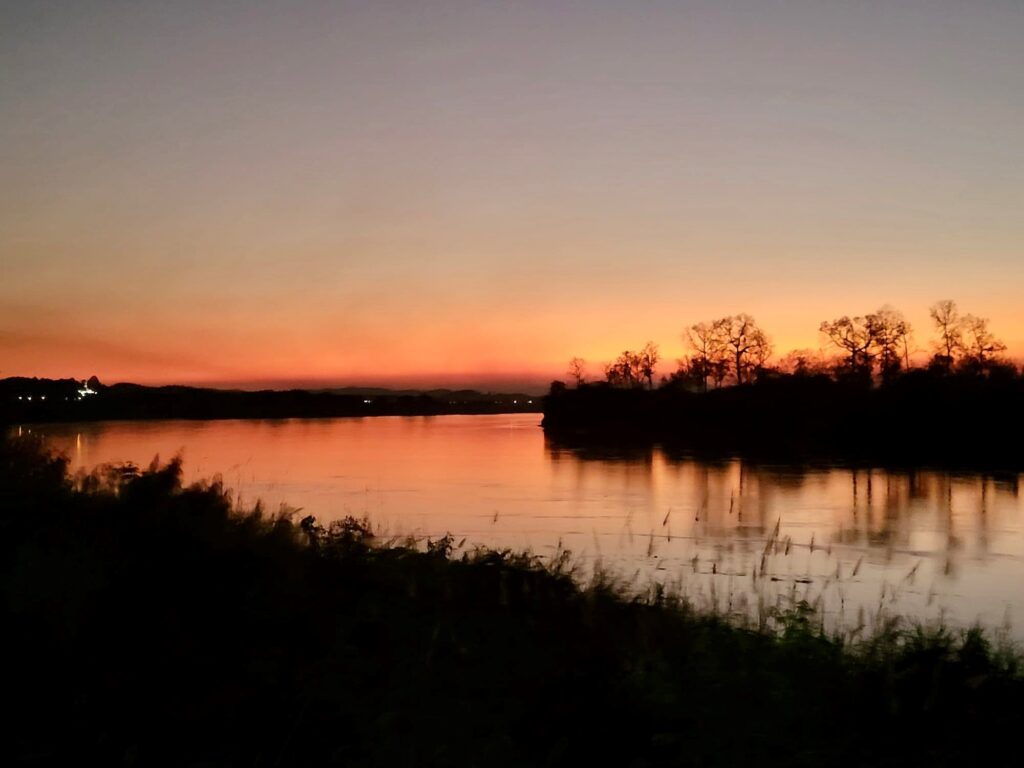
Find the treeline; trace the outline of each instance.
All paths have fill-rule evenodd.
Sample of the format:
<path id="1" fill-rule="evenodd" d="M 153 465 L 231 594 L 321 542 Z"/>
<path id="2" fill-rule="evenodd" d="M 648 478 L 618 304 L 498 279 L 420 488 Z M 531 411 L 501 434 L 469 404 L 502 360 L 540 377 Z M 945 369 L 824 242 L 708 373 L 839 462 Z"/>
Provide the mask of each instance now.
<path id="1" fill-rule="evenodd" d="M 688 353 L 671 374 L 661 377 L 660 385 L 703 391 L 728 385 L 742 385 L 767 377 L 825 375 L 837 380 L 869 382 L 875 379 L 888 382 L 913 368 L 913 329 L 902 313 L 888 305 L 861 316 L 845 316 L 820 322 L 819 331 L 825 343 L 824 350 L 793 350 L 772 363 L 773 346 L 766 331 L 747 313 L 689 325 L 682 335 Z M 923 367 L 937 373 L 991 376 L 1017 376 L 1017 366 L 1003 356 L 1007 346 L 990 331 L 988 318 L 961 313 L 953 300 L 941 300 L 929 309 L 935 335 Z M 654 372 L 660 359 L 657 345 L 650 341 L 639 351 L 626 350 L 613 362 L 604 366 L 603 381 L 612 387 L 654 389 Z M 571 359 L 567 375 L 577 386 L 588 383 L 586 361 L 578 357 Z"/>
<path id="2" fill-rule="evenodd" d="M 887 307 L 863 316 L 838 318 L 821 323 L 820 330 L 834 352 L 832 356 L 796 351 L 771 364 L 771 342 L 752 317 L 743 314 L 689 326 L 684 336 L 691 354 L 655 387 L 653 371 L 657 363 L 657 347 L 649 342 L 640 353 L 627 351 L 606 368 L 603 380 L 587 383 L 583 360 L 574 359 L 569 369 L 576 387 L 555 381 L 545 402 L 543 426 L 551 438 L 569 444 L 656 442 L 670 450 L 753 455 L 767 460 L 806 461 L 820 460 L 915 465 L 928 464 L 1017 471 L 1024 468 L 1024 445 L 1014 437 L 1024 429 L 1024 376 L 1002 354 L 1007 347 L 990 332 L 987 319 L 959 313 L 953 301 L 940 301 L 930 309 L 936 332 L 929 359 L 914 367 L 910 325 L 898 311 Z"/>
<path id="3" fill-rule="evenodd" d="M 750 624 L 723 614 L 702 613 L 659 589 L 633 599 L 605 578 L 581 588 L 565 556 L 545 565 L 533 556 L 489 551 L 455 554 L 451 536 L 428 542 L 381 542 L 365 524 L 349 519 L 328 525 L 238 508 L 218 482 L 182 486 L 180 465 L 102 468 L 88 476 L 68 477 L 67 462 L 0 435 L 0 623 L 4 628 L 0 666 L 8 708 L 0 754 L 5 765 L 258 766 L 712 766 L 1019 765 L 1016 742 L 1024 724 L 1024 691 L 1020 655 L 980 630 L 923 629 L 895 621 L 881 622 L 877 630 L 828 635 L 807 603 L 765 607 Z"/>
<path id="4" fill-rule="evenodd" d="M 395 415 L 481 414 L 540 410 L 540 400 L 521 394 L 484 394 L 473 391 L 436 391 L 429 394 L 383 394 L 361 395 L 295 390 L 240 391 L 177 386 L 151 387 L 125 383 L 105 386 L 94 377 L 88 381 L 15 378 L 0 380 L 0 423 L 154 419 L 295 418 Z"/>

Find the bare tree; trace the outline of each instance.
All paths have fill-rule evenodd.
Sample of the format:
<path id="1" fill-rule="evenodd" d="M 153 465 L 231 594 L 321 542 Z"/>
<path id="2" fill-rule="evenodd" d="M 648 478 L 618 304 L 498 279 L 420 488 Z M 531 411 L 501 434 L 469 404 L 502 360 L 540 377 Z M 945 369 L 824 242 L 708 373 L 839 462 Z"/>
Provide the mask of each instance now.
<path id="1" fill-rule="evenodd" d="M 647 379 L 649 389 L 653 389 L 653 376 L 659 357 L 658 346 L 651 341 L 648 341 L 639 353 L 639 372 L 643 378 Z"/>
<path id="2" fill-rule="evenodd" d="M 738 385 L 752 378 L 753 372 L 761 368 L 771 354 L 771 346 L 767 336 L 757 325 L 753 317 L 743 313 L 724 319 L 724 335 L 726 346 L 729 350 L 734 373 Z"/>
<path id="3" fill-rule="evenodd" d="M 948 371 L 955 367 L 980 373 L 990 369 L 999 362 L 998 355 L 1006 349 L 1006 345 L 989 330 L 988 319 L 969 314 L 960 316 L 956 303 L 951 300 L 942 300 L 930 307 L 930 314 L 939 336 L 935 344 L 936 353 L 931 364 Z"/>
<path id="4" fill-rule="evenodd" d="M 967 314 L 961 320 L 961 335 L 964 354 L 964 365 L 980 372 L 987 369 L 1007 347 L 1001 340 L 997 339 L 988 328 L 989 319 Z"/>
<path id="5" fill-rule="evenodd" d="M 567 374 L 575 380 L 576 386 L 577 388 L 585 382 L 585 360 L 579 357 L 573 357 L 570 361 Z"/>
<path id="6" fill-rule="evenodd" d="M 832 321 L 823 321 L 819 328 L 829 341 L 845 353 L 844 365 L 851 374 L 870 375 L 873 364 L 873 354 L 874 338 L 872 324 L 865 318 L 843 316 Z"/>
<path id="7" fill-rule="evenodd" d="M 875 312 L 866 316 L 865 321 L 872 339 L 873 351 L 879 362 L 879 366 L 883 377 L 889 378 L 899 373 L 902 363 L 909 367 L 909 338 L 912 328 L 901 313 L 889 306 L 884 306 Z"/>
<path id="8" fill-rule="evenodd" d="M 728 351 L 726 336 L 726 318 L 709 322 L 701 322 L 693 325 L 686 329 L 684 340 L 694 353 L 690 359 L 690 369 L 693 376 L 702 382 L 703 390 L 707 392 L 709 376 L 715 380 L 716 386 L 720 386 L 727 372 Z"/>
<path id="9" fill-rule="evenodd" d="M 930 307 L 929 313 L 939 334 L 939 338 L 935 346 L 936 354 L 933 360 L 948 371 L 963 351 L 963 331 L 961 319 L 956 305 L 953 300 L 946 299 L 937 302 Z"/>

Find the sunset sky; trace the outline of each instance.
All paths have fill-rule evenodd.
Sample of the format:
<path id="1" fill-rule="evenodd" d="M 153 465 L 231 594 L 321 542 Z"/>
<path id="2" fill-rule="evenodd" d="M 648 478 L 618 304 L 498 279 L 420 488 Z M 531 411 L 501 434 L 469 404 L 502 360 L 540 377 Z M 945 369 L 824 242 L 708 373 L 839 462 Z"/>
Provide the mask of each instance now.
<path id="1" fill-rule="evenodd" d="M 561 378 L 574 354 L 599 364 L 650 339 L 660 344 L 668 372 L 682 353 L 685 325 L 742 310 L 758 318 L 779 350 L 820 346 L 819 321 L 892 304 L 910 317 L 920 349 L 932 339 L 926 310 L 936 299 L 955 298 L 963 310 L 986 316 L 1017 358 L 1024 357 L 1024 7 L 1020 0 L 832 2 L 562 2 L 368 2 L 2 2 L 0 15 L 0 374 L 229 385 L 356 384 L 513 386 Z"/>

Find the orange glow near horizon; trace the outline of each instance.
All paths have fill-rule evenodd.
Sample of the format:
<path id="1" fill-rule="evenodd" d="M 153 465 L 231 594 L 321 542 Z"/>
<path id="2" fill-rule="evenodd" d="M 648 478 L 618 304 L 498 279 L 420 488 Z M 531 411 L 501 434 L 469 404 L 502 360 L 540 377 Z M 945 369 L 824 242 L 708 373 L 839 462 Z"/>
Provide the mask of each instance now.
<path id="1" fill-rule="evenodd" d="M 1018 128 L 1024 121 L 1024 14 L 992 2 L 982 11 L 943 1 L 885 8 L 795 2 L 777 10 L 751 0 L 727 4 L 577 5 L 403 2 L 390 4 L 326 4 L 284 16 L 271 7 L 197 6 L 173 10 L 144 0 L 123 13 L 113 8 L 62 12 L 36 4 L 15 4 L 2 12 L 0 58 L 6 84 L 0 96 L 0 376 L 98 376 L 104 381 L 238 385 L 279 384 L 544 387 L 577 355 L 591 362 L 591 376 L 623 350 L 659 343 L 667 374 L 684 351 L 681 335 L 686 325 L 742 311 L 754 315 L 777 350 L 820 347 L 819 322 L 891 305 L 906 313 L 922 351 L 932 339 L 927 307 L 952 297 L 964 311 L 987 317 L 1015 359 L 1024 357 L 1024 220 Z"/>
<path id="2" fill-rule="evenodd" d="M 481 328 L 458 332 L 426 325 L 390 339 L 384 334 L 331 339 L 328 334 L 269 328 L 254 332 L 250 342 L 231 328 L 188 328 L 175 338 L 171 329 L 156 335 L 163 339 L 157 348 L 145 327 L 124 333 L 114 340 L 104 340 L 105 328 L 92 337 L 72 327 L 67 334 L 3 334 L 4 366 L 0 376 L 21 375 L 54 378 L 97 376 L 104 382 L 129 381 L 146 384 L 182 383 L 241 388 L 302 386 L 475 387 L 520 387 L 536 390 L 554 379 L 565 379 L 568 359 L 576 355 L 585 358 L 590 379 L 600 378 L 604 364 L 614 359 L 623 349 L 636 349 L 649 339 L 660 345 L 659 374 L 669 374 L 688 351 L 682 342 L 683 321 L 674 330 L 670 319 L 651 318 L 651 324 L 615 322 L 597 312 L 586 318 L 573 314 L 579 324 L 555 329 L 556 318 L 534 318 L 533 322 L 506 320 L 510 328 Z M 792 349 L 810 349 L 835 354 L 821 339 L 812 320 L 808 333 L 782 326 L 783 333 L 774 332 L 769 322 L 758 318 L 772 337 L 775 361 Z M 927 356 L 933 335 L 925 317 L 911 316 L 915 329 L 913 355 L 919 362 Z M 1024 345 L 1002 330 L 995 318 L 992 327 L 1010 344 L 1009 355 L 1015 358 Z M 690 322 L 719 316 L 713 313 Z"/>

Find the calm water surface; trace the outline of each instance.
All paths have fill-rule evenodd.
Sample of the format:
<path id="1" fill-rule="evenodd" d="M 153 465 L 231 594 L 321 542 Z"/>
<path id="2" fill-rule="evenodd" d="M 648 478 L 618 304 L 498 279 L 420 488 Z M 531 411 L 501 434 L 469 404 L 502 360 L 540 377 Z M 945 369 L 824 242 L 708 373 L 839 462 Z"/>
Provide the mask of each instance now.
<path id="1" fill-rule="evenodd" d="M 156 456 L 183 455 L 187 481 L 219 475 L 245 504 L 261 498 L 270 510 L 284 503 L 325 520 L 364 515 L 384 534 L 436 537 L 448 532 L 472 545 L 531 550 L 546 558 L 567 547 L 586 572 L 598 563 L 641 588 L 655 579 L 678 586 L 696 600 L 739 612 L 794 597 L 819 603 L 831 622 L 872 624 L 879 610 L 965 624 L 978 620 L 990 626 L 1010 626 L 1015 637 L 1024 638 L 1024 507 L 1018 491 L 1019 477 L 922 471 L 902 472 L 840 468 L 794 469 L 728 461 L 671 460 L 657 451 L 631 456 L 584 457 L 546 442 L 537 414 L 484 416 L 392 417 L 329 420 L 119 422 L 34 426 L 79 469 L 124 460 L 146 465 Z"/>

